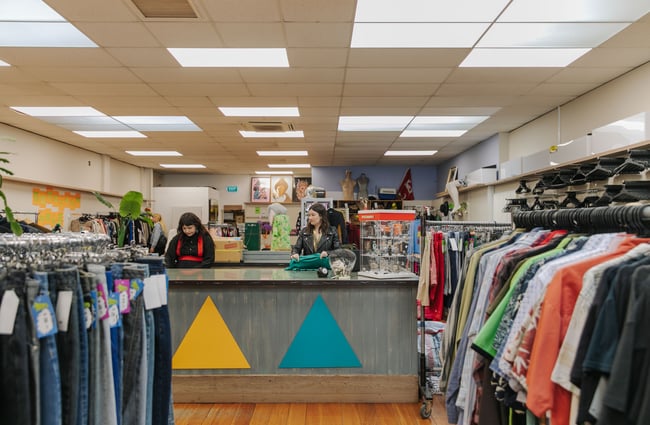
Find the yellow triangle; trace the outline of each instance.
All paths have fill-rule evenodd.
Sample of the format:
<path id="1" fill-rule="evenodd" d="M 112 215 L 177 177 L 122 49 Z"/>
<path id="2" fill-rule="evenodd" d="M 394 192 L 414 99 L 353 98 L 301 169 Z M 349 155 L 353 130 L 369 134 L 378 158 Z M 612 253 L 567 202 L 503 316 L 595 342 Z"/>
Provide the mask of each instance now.
<path id="1" fill-rule="evenodd" d="M 205 301 L 179 346 L 172 360 L 172 369 L 249 369 L 250 366 L 219 312 L 209 296 Z"/>

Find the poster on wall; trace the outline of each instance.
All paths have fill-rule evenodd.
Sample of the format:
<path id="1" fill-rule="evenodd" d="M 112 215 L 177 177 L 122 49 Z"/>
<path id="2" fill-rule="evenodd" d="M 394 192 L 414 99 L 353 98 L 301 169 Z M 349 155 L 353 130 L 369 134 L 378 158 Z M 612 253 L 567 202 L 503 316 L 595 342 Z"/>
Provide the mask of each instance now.
<path id="1" fill-rule="evenodd" d="M 271 181 L 270 177 L 251 177 L 251 203 L 270 203 L 270 194 Z"/>
<path id="2" fill-rule="evenodd" d="M 311 177 L 294 177 L 293 202 L 300 202 L 306 195 L 306 189 L 310 186 L 312 181 Z"/>
<path id="3" fill-rule="evenodd" d="M 293 181 L 291 176 L 272 176 L 271 179 L 271 202 L 276 202 L 283 203 L 292 202 L 292 195 Z"/>

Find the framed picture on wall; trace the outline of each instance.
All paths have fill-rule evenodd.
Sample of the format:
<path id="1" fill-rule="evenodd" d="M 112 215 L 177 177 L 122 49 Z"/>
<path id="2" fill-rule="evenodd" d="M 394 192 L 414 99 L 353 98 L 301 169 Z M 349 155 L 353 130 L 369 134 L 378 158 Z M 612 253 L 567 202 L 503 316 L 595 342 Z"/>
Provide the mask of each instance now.
<path id="1" fill-rule="evenodd" d="M 271 177 L 251 177 L 251 203 L 269 203 L 271 199 Z"/>
<path id="2" fill-rule="evenodd" d="M 292 202 L 292 196 L 293 180 L 291 176 L 271 176 L 271 202 L 275 202 L 284 203 Z"/>
<path id="3" fill-rule="evenodd" d="M 311 177 L 294 177 L 293 196 L 293 202 L 301 202 L 302 199 L 306 197 L 307 188 L 311 185 L 312 181 Z"/>
<path id="4" fill-rule="evenodd" d="M 458 174 L 456 166 L 453 166 L 448 170 L 448 174 L 446 183 L 449 183 L 453 181 L 457 180 L 457 174 Z"/>

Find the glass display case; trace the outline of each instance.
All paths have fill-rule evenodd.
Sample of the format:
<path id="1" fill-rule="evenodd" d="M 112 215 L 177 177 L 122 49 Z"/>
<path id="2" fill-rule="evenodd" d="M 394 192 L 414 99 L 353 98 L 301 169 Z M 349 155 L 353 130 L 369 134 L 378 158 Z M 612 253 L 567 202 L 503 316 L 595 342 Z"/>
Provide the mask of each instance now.
<path id="1" fill-rule="evenodd" d="M 409 278 L 417 276 L 412 270 L 414 260 L 410 246 L 413 236 L 412 231 L 417 229 L 415 222 L 415 211 L 409 210 L 360 210 L 358 214 L 361 229 L 360 234 L 361 250 L 359 276 L 383 279 L 404 278 Z"/>

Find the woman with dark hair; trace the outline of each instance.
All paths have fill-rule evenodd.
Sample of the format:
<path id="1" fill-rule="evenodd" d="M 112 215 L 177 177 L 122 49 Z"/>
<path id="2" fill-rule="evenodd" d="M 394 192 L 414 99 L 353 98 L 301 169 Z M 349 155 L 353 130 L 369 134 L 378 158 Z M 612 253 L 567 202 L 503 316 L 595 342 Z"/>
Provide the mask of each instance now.
<path id="1" fill-rule="evenodd" d="M 314 203 L 309 209 L 307 215 L 307 224 L 299 233 L 297 241 L 292 250 L 291 258 L 298 261 L 301 255 L 307 255 L 316 253 L 320 253 L 320 258 L 328 257 L 328 251 L 334 250 L 340 248 L 340 241 L 336 229 L 328 224 L 327 210 L 321 203 Z"/>
<path id="2" fill-rule="evenodd" d="M 201 222 L 200 218 L 192 212 L 186 212 L 180 217 L 176 235 L 172 239 L 169 244 L 165 256 L 165 262 L 167 267 L 172 268 L 210 268 L 214 262 L 214 243 L 211 236 Z"/>

